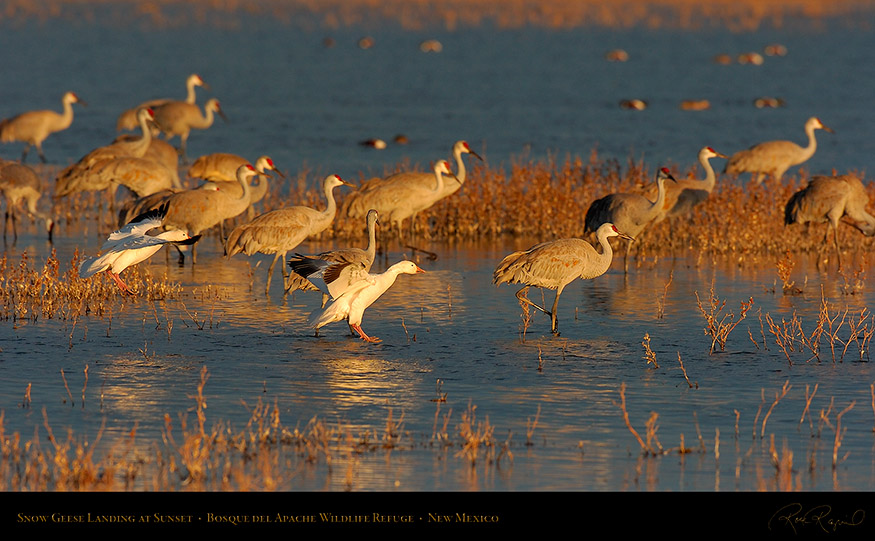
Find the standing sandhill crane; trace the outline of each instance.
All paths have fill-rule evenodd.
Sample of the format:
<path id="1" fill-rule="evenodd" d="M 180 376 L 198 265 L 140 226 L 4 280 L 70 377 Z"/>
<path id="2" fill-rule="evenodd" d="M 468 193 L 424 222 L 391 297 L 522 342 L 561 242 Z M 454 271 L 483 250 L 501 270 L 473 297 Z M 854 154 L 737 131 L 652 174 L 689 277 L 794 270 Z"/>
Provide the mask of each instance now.
<path id="1" fill-rule="evenodd" d="M 306 256 L 298 254 L 288 262 L 292 272 L 304 280 L 295 280 L 293 275 L 288 281 L 287 292 L 293 289 L 310 289 L 311 282 L 306 281 L 306 277 L 325 267 L 321 276 L 324 283 L 322 299 L 323 309 L 329 298 L 336 299 L 353 285 L 360 278 L 367 275 L 375 260 L 376 254 L 376 235 L 375 230 L 378 219 L 378 212 L 372 208 L 368 213 L 366 221 L 367 225 L 368 244 L 364 250 L 357 248 L 346 248 L 323 252 L 314 256 Z"/>
<path id="2" fill-rule="evenodd" d="M 24 162 L 31 147 L 35 147 L 42 162 L 46 163 L 46 159 L 42 149 L 42 143 L 51 134 L 69 128 L 73 121 L 73 103 L 78 103 L 82 105 L 88 105 L 72 92 L 67 92 L 62 96 L 63 114 L 50 110 L 29 111 L 0 121 L 0 142 L 26 142 L 20 161 Z"/>
<path id="3" fill-rule="evenodd" d="M 817 145 L 814 132 L 818 129 L 822 129 L 830 133 L 834 133 L 832 129 L 822 124 L 818 117 L 810 117 L 805 125 L 805 132 L 808 138 L 808 145 L 804 148 L 790 141 L 781 140 L 764 142 L 733 154 L 725 166 L 724 173 L 736 175 L 745 172 L 750 172 L 755 184 L 761 184 L 764 175 L 770 175 L 779 181 L 789 167 L 803 163 L 810 159 L 815 153 Z"/>
<path id="4" fill-rule="evenodd" d="M 521 303 L 528 304 L 551 317 L 551 330 L 554 335 L 559 335 L 557 310 L 559 298 L 565 287 L 577 278 L 592 279 L 605 273 L 610 267 L 613 257 L 612 249 L 607 239 L 616 236 L 632 241 L 632 237 L 620 231 L 612 223 L 604 223 L 596 230 L 596 237 L 602 248 L 601 254 L 586 240 L 574 238 L 562 239 L 538 244 L 527 250 L 511 253 L 502 260 L 496 268 L 493 275 L 493 284 L 498 285 L 505 283 L 517 283 L 525 285 L 515 294 Z M 531 286 L 557 290 L 551 311 L 530 301 L 526 295 Z"/>
<path id="5" fill-rule="evenodd" d="M 214 189 L 192 189 L 168 194 L 162 197 L 157 193 L 155 198 L 150 198 L 155 206 L 167 205 L 168 209 L 164 222 L 165 227 L 186 230 L 191 236 L 200 235 L 223 220 L 235 217 L 244 212 L 249 204 L 249 183 L 251 178 L 259 173 L 251 164 L 246 164 L 237 169 L 238 184 L 242 187 L 242 193 L 236 197 Z M 184 264 L 184 252 L 179 249 L 179 265 Z M 196 248 L 192 245 L 192 263 L 196 264 Z M 144 210 L 141 205 L 135 205 L 136 210 Z"/>
<path id="6" fill-rule="evenodd" d="M 268 294 L 273 270 L 277 260 L 285 261 L 285 255 L 309 237 L 320 233 L 329 227 L 335 216 L 337 208 L 333 192 L 335 188 L 342 185 L 352 186 L 336 175 L 329 175 L 323 181 L 323 189 L 327 202 L 327 207 L 322 211 L 303 206 L 296 206 L 278 209 L 262 214 L 250 222 L 236 227 L 229 236 L 225 244 L 225 252 L 229 258 L 240 252 L 250 256 L 256 253 L 276 254 L 268 270 L 265 294 Z M 285 266 L 281 264 L 284 283 L 288 276 Z"/>
<path id="7" fill-rule="evenodd" d="M 15 224 L 16 218 L 15 212 L 21 202 L 26 200 L 26 212 L 33 218 L 44 221 L 49 240 L 51 243 L 54 225 L 54 221 L 50 215 L 37 209 L 38 200 L 41 196 L 42 184 L 36 172 L 27 165 L 9 161 L 0 161 L 0 192 L 6 203 L 6 208 L 4 224 L 4 241 L 6 237 L 7 222 L 12 221 L 13 236 L 17 241 L 17 232 Z"/>
<path id="8" fill-rule="evenodd" d="M 372 208 L 384 212 L 387 210 L 378 206 L 384 196 L 383 191 L 391 190 L 393 186 L 401 186 L 418 185 L 429 189 L 434 186 L 435 178 L 433 172 L 411 171 L 406 171 L 393 174 L 384 178 L 374 178 L 367 181 L 359 188 L 345 199 L 340 215 L 355 219 L 364 218 Z M 455 143 L 452 149 L 456 164 L 456 176 L 458 183 L 451 182 L 444 184 L 443 197 L 448 197 L 461 188 L 466 179 L 466 167 L 462 158 L 462 154 L 470 154 L 482 161 L 481 157 L 471 149 L 467 142 L 460 140 Z"/>
<path id="9" fill-rule="evenodd" d="M 151 143 L 152 137 L 148 124 L 154 120 L 154 112 L 150 109 L 145 108 L 138 111 L 138 119 L 142 133 L 141 138 L 117 140 L 110 144 L 91 151 L 74 164 L 67 167 L 57 176 L 55 188 L 55 197 L 64 197 L 80 191 L 99 191 L 109 188 L 114 204 L 114 194 L 118 184 L 94 173 L 111 160 L 123 157 L 133 157 L 140 158 L 145 155 Z"/>
<path id="10" fill-rule="evenodd" d="M 236 170 L 241 165 L 248 162 L 243 157 L 227 153 L 216 153 L 198 157 L 188 171 L 189 177 L 205 179 L 210 186 L 233 195 L 240 195 L 240 187 L 234 178 Z M 268 191 L 267 172 L 272 171 L 282 178 L 286 178 L 269 156 L 260 156 L 254 165 L 259 174 L 258 183 L 250 187 L 250 206 L 247 210 L 248 219 L 251 220 L 255 217 L 253 205 L 262 200 Z"/>
<path id="11" fill-rule="evenodd" d="M 689 214 L 695 206 L 706 200 L 712 192 L 716 182 L 716 175 L 709 159 L 716 157 L 727 158 L 727 156 L 714 150 L 710 147 L 703 147 L 698 154 L 698 159 L 706 173 L 705 179 L 684 179 L 678 180 L 674 183 L 666 185 L 666 191 L 663 210 L 655 219 L 655 223 L 668 218 L 674 218 Z M 648 198 L 657 196 L 657 187 L 653 186 L 645 193 Z"/>
<path id="12" fill-rule="evenodd" d="M 585 233 L 595 232 L 605 223 L 614 223 L 619 230 L 632 237 L 636 237 L 655 219 L 663 212 L 666 191 L 665 180 L 671 180 L 677 182 L 666 167 L 658 169 L 657 178 L 657 197 L 653 202 L 643 195 L 635 193 L 612 193 L 593 202 L 588 209 L 585 216 Z M 632 238 L 625 237 L 627 242 L 624 258 L 624 272 L 628 273 L 628 257 L 632 242 Z"/>
<path id="13" fill-rule="evenodd" d="M 310 317 L 310 326 L 316 329 L 317 333 L 319 328 L 331 323 L 347 319 L 350 328 L 360 336 L 362 340 L 372 343 L 377 343 L 381 341 L 378 337 L 369 336 L 362 330 L 361 325 L 364 311 L 392 286 L 400 274 L 416 274 L 426 272 L 411 261 L 401 261 L 388 268 L 383 274 L 367 274 L 353 282 L 349 287 L 327 306 L 314 312 Z M 323 268 L 315 274 L 323 274 L 333 267 L 327 262 L 323 262 Z M 309 275 L 316 283 L 324 284 L 323 280 L 317 279 L 315 275 Z"/>
<path id="14" fill-rule="evenodd" d="M 168 140 L 178 135 L 181 141 L 179 151 L 182 158 L 186 162 L 186 148 L 187 140 L 192 129 L 207 129 L 214 124 L 214 114 L 218 114 L 226 121 L 228 121 L 217 99 L 213 98 L 206 102 L 203 115 L 197 105 L 183 102 L 169 102 L 155 109 L 155 122 Z"/>
<path id="15" fill-rule="evenodd" d="M 815 176 L 810 179 L 807 186 L 791 196 L 785 207 L 785 225 L 795 224 L 827 222 L 827 228 L 824 243 L 828 242 L 829 230 L 832 229 L 839 270 L 842 268 L 837 229 L 839 221 L 844 215 L 855 221 L 851 225 L 867 236 L 875 236 L 875 217 L 865 210 L 869 201 L 868 194 L 859 178 L 851 174 L 836 176 Z"/>
<path id="16" fill-rule="evenodd" d="M 136 107 L 126 110 L 119 115 L 117 122 L 117 131 L 130 131 L 136 129 L 137 123 L 136 112 L 141 108 L 155 108 L 175 100 L 168 98 L 163 99 L 153 99 L 142 103 Z M 184 101 L 185 103 L 194 104 L 196 100 L 196 87 L 199 86 L 209 90 L 209 87 L 198 74 L 191 74 L 186 80 L 187 95 Z"/>
<path id="17" fill-rule="evenodd" d="M 86 278 L 103 271 L 107 271 L 116 283 L 121 291 L 130 294 L 134 294 L 119 276 L 122 271 L 149 258 L 167 243 L 179 244 L 193 244 L 199 237 L 190 237 L 186 231 L 178 230 L 165 231 L 154 236 L 147 235 L 148 231 L 162 226 L 167 212 L 166 205 L 133 219 L 129 224 L 110 234 L 101 249 L 102 255 L 96 258 L 88 258 L 81 263 L 79 269 L 79 277 Z"/>

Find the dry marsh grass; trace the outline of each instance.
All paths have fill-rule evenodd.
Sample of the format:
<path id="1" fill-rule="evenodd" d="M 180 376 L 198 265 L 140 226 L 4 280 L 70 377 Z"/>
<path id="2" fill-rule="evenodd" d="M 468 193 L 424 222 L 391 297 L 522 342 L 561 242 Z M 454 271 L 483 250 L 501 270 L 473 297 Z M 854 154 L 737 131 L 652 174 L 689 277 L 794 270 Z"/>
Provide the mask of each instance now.
<path id="1" fill-rule="evenodd" d="M 391 21 L 406 29 L 419 30 L 436 27 L 452 30 L 489 24 L 501 28 L 516 28 L 527 26 L 561 29 L 595 25 L 612 28 L 627 28 L 632 26 L 696 28 L 707 25 L 721 25 L 737 31 L 746 31 L 765 25 L 780 27 L 793 17 L 818 20 L 828 17 L 850 17 L 873 6 L 871 0 L 835 0 L 828 2 L 816 0 L 714 0 L 707 2 L 688 0 L 539 0 L 341 0 L 262 0 L 258 2 L 226 2 L 177 0 L 5 0 L 1 17 L 12 20 L 61 18 L 82 21 L 108 21 L 161 28 L 195 24 L 207 24 L 220 27 L 239 27 L 243 16 L 269 17 L 282 23 L 332 28 L 374 24 L 383 21 Z"/>

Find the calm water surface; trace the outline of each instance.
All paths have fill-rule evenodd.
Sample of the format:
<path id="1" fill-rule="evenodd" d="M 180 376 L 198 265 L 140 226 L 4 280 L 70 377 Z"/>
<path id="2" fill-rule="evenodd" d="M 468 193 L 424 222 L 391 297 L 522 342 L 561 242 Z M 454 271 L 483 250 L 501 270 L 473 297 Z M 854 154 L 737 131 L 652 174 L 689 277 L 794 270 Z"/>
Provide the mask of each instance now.
<path id="1" fill-rule="evenodd" d="M 772 440 L 779 454 L 794 453 L 794 488 L 816 491 L 873 490 L 875 481 L 870 385 L 875 379 L 868 354 L 853 345 L 841 363 L 793 352 L 792 366 L 759 321 L 769 313 L 776 322 L 799 313 L 811 333 L 823 293 L 838 312 L 871 306 L 871 292 L 843 296 L 835 270 L 821 273 L 803 261 L 796 282 L 807 280 L 805 296 L 783 296 L 773 262 L 740 268 L 728 262 L 694 264 L 695 256 L 643 261 L 625 277 L 619 265 L 597 280 L 570 285 L 560 301 L 560 337 L 550 336 L 548 319 L 537 313 L 524 337 L 514 287 L 493 288 L 490 273 L 502 256 L 542 238 L 482 244 L 425 244 L 439 259 L 421 262 L 425 275 L 405 276 L 365 314 L 364 329 L 384 340 L 376 346 L 351 338 L 343 324 L 326 327 L 317 338 L 304 326 L 319 297 L 311 293 L 262 295 L 268 258 L 238 256 L 226 261 L 215 237 L 200 243 L 198 265 L 181 268 L 158 255 L 144 267 L 183 285 L 184 297 L 163 305 L 135 299 L 111 315 L 71 324 L 54 320 L 0 325 L 0 403 L 7 432 L 42 432 L 44 410 L 54 429 L 93 435 L 106 420 L 109 442 L 136 427 L 141 442 L 160 441 L 164 414 L 190 416 L 201 367 L 208 367 L 208 422 L 227 421 L 242 429 L 258 400 L 278 405 L 284 425 L 304 425 L 314 417 L 359 432 L 381 434 L 388 418 L 403 418 L 403 438 L 415 451 L 361 456 L 353 487 L 358 490 L 595 490 L 734 491 L 778 488 L 768 450 Z M 354 179 L 406 162 L 418 166 L 446 156 L 453 141 L 464 137 L 493 165 L 566 154 L 586 156 L 593 147 L 604 157 L 690 166 L 704 144 L 729 153 L 763 139 L 789 138 L 803 143 L 802 124 L 815 113 L 837 133 L 819 135 L 819 151 L 806 166 L 813 172 L 868 170 L 875 152 L 867 90 L 875 80 L 871 33 L 857 29 L 815 28 L 799 24 L 751 33 L 631 30 L 409 32 L 360 28 L 331 32 L 337 45 L 326 49 L 321 40 L 327 34 L 254 21 L 240 31 L 205 28 L 159 31 L 59 24 L 4 28 L 0 40 L 5 55 L 0 71 L 3 114 L 49 106 L 69 88 L 89 101 L 70 129 L 47 140 L 44 149 L 52 162 L 63 166 L 113 137 L 116 114 L 143 98 L 181 95 L 187 73 L 199 72 L 221 100 L 231 122 L 191 135 L 189 156 L 222 150 L 254 157 L 266 153 L 291 175 L 308 170 L 311 181 L 330 171 Z M 452 448 L 430 446 L 437 416 L 449 415 L 451 436 L 469 406 L 513 452 L 512 460 L 473 467 Z M 712 286 L 728 313 L 753 296 L 754 308 L 731 334 L 725 350 L 712 353 L 695 293 L 705 300 Z M 619 391 L 624 384 L 629 421 L 642 436 L 651 413 L 659 414 L 657 438 L 665 449 L 692 448 L 692 453 L 645 458 L 622 416 Z M 97 229 L 61 224 L 54 247 L 64 267 L 76 248 L 95 253 L 103 239 Z M 786 44 L 791 54 L 756 66 L 718 66 L 710 61 L 716 53 L 758 50 L 772 41 Z M 318 466 L 286 487 L 298 490 L 345 490 L 345 479 Z M 32 227 L 6 255 L 45 258 L 51 248 Z M 842 421 L 841 463 L 831 469 L 835 425 L 821 422 L 854 402 Z M 391 138 L 405 132 L 412 143 L 378 152 L 356 144 L 367 137 Z M 783 97 L 787 108 L 757 111 L 750 102 L 763 94 Z M 704 112 L 679 111 L 680 99 L 708 98 L 714 107 Z M 607 64 L 601 55 L 613 47 L 625 47 L 633 58 L 625 64 Z M 621 111 L 616 102 L 629 97 L 647 99 L 651 107 L 642 112 Z M 433 36 L 444 42 L 444 53 L 422 54 L 417 43 Z M 374 34 L 379 46 L 363 52 L 354 43 L 364 33 Z M 659 367 L 647 364 L 642 341 L 647 333 Z M 391 244 L 381 267 L 409 255 Z M 763 425 L 764 415 L 786 383 L 790 388 Z M 804 419 L 806 387 L 818 390 Z M 312 253 L 332 246 L 312 241 L 301 249 Z M 20 408 L 27 384 L 32 384 L 30 408 Z M 2 156 L 16 158 L 21 147 L 6 144 Z M 526 428 L 537 416 L 537 424 L 527 445 Z M 855 254 L 869 266 L 869 254 Z"/>

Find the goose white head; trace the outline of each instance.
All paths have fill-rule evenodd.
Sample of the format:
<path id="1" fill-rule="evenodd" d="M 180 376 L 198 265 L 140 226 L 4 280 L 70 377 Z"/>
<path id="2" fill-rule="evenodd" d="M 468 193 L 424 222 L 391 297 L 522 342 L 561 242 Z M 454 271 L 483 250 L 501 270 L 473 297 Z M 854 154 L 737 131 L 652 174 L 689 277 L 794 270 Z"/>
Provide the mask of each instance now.
<path id="1" fill-rule="evenodd" d="M 826 126 L 821 122 L 819 118 L 815 117 L 811 117 L 806 123 L 806 130 L 822 129 L 829 133 L 834 133 L 834 130 Z"/>
<path id="2" fill-rule="evenodd" d="M 412 274 L 425 273 L 426 271 L 417 266 L 414 262 L 407 260 L 398 263 L 392 266 L 398 271 L 399 274 Z"/>
<path id="3" fill-rule="evenodd" d="M 158 237 L 169 242 L 178 242 L 188 240 L 191 238 L 188 233 L 188 232 L 184 230 L 175 229 L 161 233 Z"/>

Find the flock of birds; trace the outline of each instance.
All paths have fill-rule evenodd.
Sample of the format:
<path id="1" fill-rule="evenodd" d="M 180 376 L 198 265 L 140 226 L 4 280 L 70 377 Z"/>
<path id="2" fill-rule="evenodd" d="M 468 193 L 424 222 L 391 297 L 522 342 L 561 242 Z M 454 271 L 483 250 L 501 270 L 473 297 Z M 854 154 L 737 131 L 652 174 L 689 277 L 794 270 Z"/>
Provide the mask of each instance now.
<path id="1" fill-rule="evenodd" d="M 203 181 L 194 188 L 184 188 L 179 177 L 179 158 L 187 162 L 186 143 L 192 130 L 210 128 L 216 114 L 224 117 L 218 99 L 207 100 L 202 111 L 196 103 L 196 87 L 209 88 L 195 73 L 186 80 L 186 100 L 150 100 L 123 112 L 118 119 L 117 130 L 139 130 L 139 135 L 121 135 L 107 145 L 95 149 L 57 174 L 53 195 L 56 200 L 81 191 L 106 191 L 114 206 L 117 187 L 124 186 L 134 195 L 118 211 L 120 229 L 111 233 L 101 249 L 101 256 L 84 259 L 78 272 L 84 279 L 106 271 L 125 294 L 134 294 L 119 276 L 126 268 L 146 260 L 167 244 L 177 247 L 181 265 L 190 249 L 192 263 L 196 263 L 195 243 L 209 230 L 219 226 L 226 258 L 241 253 L 275 255 L 267 273 L 266 294 L 277 262 L 281 263 L 284 291 L 309 290 L 322 292 L 322 306 L 311 315 L 310 324 L 316 330 L 330 323 L 346 320 L 352 333 L 371 343 L 380 341 L 361 330 L 363 312 L 391 287 L 399 275 L 425 272 L 411 261 L 400 261 L 382 273 L 371 273 L 376 253 L 376 224 L 382 220 L 404 240 L 402 223 L 410 218 L 412 236 L 416 214 L 453 195 L 467 180 L 464 154 L 483 160 L 464 140 L 451 147 L 456 172 L 448 161 L 438 159 L 430 172 L 404 172 L 368 180 L 357 188 L 333 174 L 321 183 L 326 203 L 324 210 L 295 205 L 257 214 L 253 206 L 266 195 L 270 173 L 285 178 L 270 158 L 264 155 L 253 163 L 237 155 L 221 153 L 198 157 L 187 170 L 188 176 Z M 596 278 L 609 270 L 614 256 L 609 239 L 615 236 L 625 240 L 624 272 L 628 272 L 630 244 L 649 227 L 665 219 L 685 216 L 712 193 L 717 178 L 710 159 L 726 158 L 725 174 L 750 173 L 753 182 L 760 183 L 766 175 L 779 180 L 790 167 L 806 162 L 816 152 L 815 130 L 833 131 L 814 116 L 804 124 L 809 144 L 804 147 L 790 141 L 768 141 L 728 156 L 706 146 L 697 155 L 706 178 L 676 180 L 666 168 L 659 168 L 654 184 L 641 193 L 611 193 L 592 202 L 585 215 L 585 231 L 595 239 L 599 252 L 589 240 L 572 238 L 544 242 L 506 256 L 493 271 L 493 284 L 523 284 L 516 296 L 523 303 L 550 316 L 552 333 L 559 335 L 557 311 L 560 294 L 573 280 Z M 68 92 L 62 97 L 63 111 L 31 111 L 0 121 L 0 141 L 25 143 L 20 161 L 0 160 L 0 190 L 6 202 L 4 237 L 10 219 L 17 239 L 15 210 L 23 205 L 30 217 L 43 221 L 51 241 L 55 220 L 37 207 L 41 192 L 39 176 L 24 162 L 33 147 L 45 163 L 42 144 L 51 134 L 68 128 L 73 120 L 73 104 L 86 105 L 74 92 Z M 875 218 L 865 210 L 869 200 L 861 181 L 853 175 L 815 176 L 785 204 L 785 223 L 825 222 L 833 233 L 838 262 L 841 267 L 837 228 L 844 215 L 866 236 L 875 235 Z M 368 247 L 340 249 L 311 256 L 294 252 L 305 240 L 331 227 L 337 213 L 366 223 Z M 551 310 L 526 298 L 531 286 L 556 290 Z M 246 213 L 248 219 L 225 236 L 224 223 Z M 339 208 L 333 191 L 343 186 L 354 188 Z M 177 149 L 168 142 L 175 136 L 181 140 Z"/>

